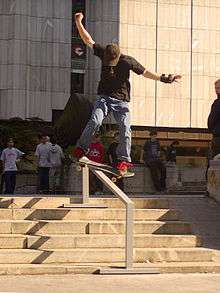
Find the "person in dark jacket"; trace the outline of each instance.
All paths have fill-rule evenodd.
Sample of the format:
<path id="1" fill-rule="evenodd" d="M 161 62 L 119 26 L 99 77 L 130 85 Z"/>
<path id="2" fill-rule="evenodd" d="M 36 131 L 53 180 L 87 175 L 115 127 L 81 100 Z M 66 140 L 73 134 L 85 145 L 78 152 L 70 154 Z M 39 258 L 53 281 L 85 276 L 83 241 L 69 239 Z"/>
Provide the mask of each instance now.
<path id="1" fill-rule="evenodd" d="M 43 134 L 39 136 L 40 141 L 40 145 L 39 143 L 36 148 L 35 155 L 37 157 L 38 165 L 38 183 L 37 192 L 40 193 L 48 194 L 49 190 L 49 172 L 51 165 L 49 159 L 49 155 L 50 147 L 51 143 L 48 142 L 48 137 L 44 134 Z"/>
<path id="2" fill-rule="evenodd" d="M 117 150 L 119 139 L 119 132 L 117 131 L 114 135 L 114 140 L 110 145 L 107 151 L 108 159 L 110 165 L 116 168 L 118 162 L 117 155 Z M 123 192 L 124 190 L 124 185 L 123 176 L 122 178 L 117 180 L 116 184 Z"/>
<path id="3" fill-rule="evenodd" d="M 4 165 L 2 161 L 0 159 L 0 194 L 4 193 L 3 192 L 4 182 Z M 0 141 L 0 157 L 1 156 L 3 149 L 3 147 L 1 145 L 3 145 L 2 141 Z"/>
<path id="4" fill-rule="evenodd" d="M 179 141 L 175 140 L 176 141 L 173 141 L 169 147 L 167 149 L 166 156 L 167 162 L 176 163 L 176 152 L 177 152 L 176 148 L 179 144 Z"/>
<path id="5" fill-rule="evenodd" d="M 212 151 L 212 155 L 213 157 L 220 153 L 220 79 L 215 82 L 215 89 L 217 96 L 211 107 L 211 110 L 208 119 L 208 127 L 209 131 L 213 134 L 212 145 L 211 144 Z"/>
<path id="6" fill-rule="evenodd" d="M 157 139 L 157 133 L 156 131 L 152 131 L 151 133 L 150 131 L 150 139 L 145 142 L 142 153 L 141 158 L 141 162 L 145 161 L 144 162 L 145 164 L 150 170 L 152 179 L 156 190 L 159 191 L 165 191 L 166 187 L 166 168 L 160 158 L 160 144 L 158 140 Z"/>

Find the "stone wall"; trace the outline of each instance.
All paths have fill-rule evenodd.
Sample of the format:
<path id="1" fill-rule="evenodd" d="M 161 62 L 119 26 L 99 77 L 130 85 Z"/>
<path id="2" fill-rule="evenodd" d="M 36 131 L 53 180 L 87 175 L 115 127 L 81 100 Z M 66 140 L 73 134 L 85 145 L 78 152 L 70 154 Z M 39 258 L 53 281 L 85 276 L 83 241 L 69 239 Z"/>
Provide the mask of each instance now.
<path id="1" fill-rule="evenodd" d="M 184 185 L 190 185 L 189 192 L 195 186 L 197 190 L 198 186 L 205 182 L 205 168 L 193 167 L 184 167 L 178 168 L 172 165 L 168 165 L 167 168 L 167 182 L 166 182 L 168 190 L 172 191 L 176 190 L 180 190 L 180 188 L 184 188 Z M 136 194 L 151 193 L 155 192 L 155 190 L 151 178 L 149 169 L 144 167 L 144 165 L 135 165 L 134 168 L 135 176 L 131 178 L 124 179 L 125 185 L 125 192 L 129 194 Z M 76 171 L 76 167 L 73 163 L 64 177 L 64 193 L 69 194 L 74 194 L 78 195 L 81 194 L 82 188 L 81 172 Z M 36 192 L 37 176 L 35 175 L 27 175 L 17 175 L 17 182 L 16 193 L 23 194 L 34 193 Z M 106 188 L 105 193 L 109 192 Z"/>

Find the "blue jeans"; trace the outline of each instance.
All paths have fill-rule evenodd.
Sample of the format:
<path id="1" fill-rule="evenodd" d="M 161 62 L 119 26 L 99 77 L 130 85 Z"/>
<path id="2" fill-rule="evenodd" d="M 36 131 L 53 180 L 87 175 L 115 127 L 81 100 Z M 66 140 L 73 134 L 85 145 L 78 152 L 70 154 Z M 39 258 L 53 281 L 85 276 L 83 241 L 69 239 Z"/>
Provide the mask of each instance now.
<path id="1" fill-rule="evenodd" d="M 102 96 L 95 102 L 93 111 L 91 117 L 84 130 L 77 144 L 80 147 L 86 152 L 88 151 L 91 140 L 95 132 L 97 132 L 102 124 L 104 118 L 111 112 L 112 112 L 115 119 L 119 127 L 119 143 L 116 151 L 118 160 L 122 161 L 126 161 L 130 162 L 131 160 L 130 156 L 131 146 L 131 138 L 130 117 L 130 113 L 129 109 L 128 102 L 116 99 L 109 96 Z"/>
<path id="2" fill-rule="evenodd" d="M 38 186 L 39 191 L 46 193 L 50 192 L 49 191 L 49 172 L 50 168 L 46 167 L 39 167 L 38 172 L 38 178 L 39 188 Z"/>

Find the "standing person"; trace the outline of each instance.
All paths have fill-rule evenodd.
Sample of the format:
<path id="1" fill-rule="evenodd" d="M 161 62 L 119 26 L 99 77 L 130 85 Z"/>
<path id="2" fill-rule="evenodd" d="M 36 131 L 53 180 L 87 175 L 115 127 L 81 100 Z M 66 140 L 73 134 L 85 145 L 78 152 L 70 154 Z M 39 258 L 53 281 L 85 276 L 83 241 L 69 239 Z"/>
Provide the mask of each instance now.
<path id="1" fill-rule="evenodd" d="M 93 136 L 92 141 L 89 147 L 89 151 L 87 155 L 88 159 L 98 163 L 103 163 L 104 161 L 104 156 L 105 150 L 104 152 L 104 147 L 101 142 L 100 137 L 100 136 L 98 133 Z M 103 185 L 101 181 L 91 172 L 90 173 L 90 188 L 91 194 L 98 194 L 103 192 Z"/>
<path id="2" fill-rule="evenodd" d="M 175 186 L 182 186 L 181 179 L 181 171 L 178 167 L 176 163 L 177 149 L 178 144 L 179 146 L 179 142 L 178 140 L 174 140 L 167 148 L 166 155 L 166 162 L 167 160 L 166 167 L 167 177 L 168 179 L 166 183 L 166 186 L 168 190 Z"/>
<path id="3" fill-rule="evenodd" d="M 0 179 L 1 177 L 0 182 L 0 194 L 3 194 L 4 178 L 4 166 L 2 161 L 0 159 Z M 3 150 L 2 144 L 3 146 L 2 140 L 0 143 L 0 158 Z"/>
<path id="4" fill-rule="evenodd" d="M 151 131 L 150 134 L 150 139 L 145 142 L 141 156 L 141 160 L 139 161 L 143 162 L 144 160 L 145 165 L 150 169 L 151 175 L 154 185 L 155 189 L 158 191 L 165 191 L 166 187 L 166 168 L 160 158 L 160 144 L 158 140 L 157 139 L 157 132 L 155 131 Z"/>
<path id="5" fill-rule="evenodd" d="M 54 194 L 58 189 L 60 192 L 61 186 L 61 177 L 62 165 L 62 161 L 64 158 L 63 150 L 62 149 L 56 142 L 56 138 L 54 137 L 53 136 L 50 140 L 51 144 L 49 146 L 49 155 L 50 169 L 49 173 L 50 183 L 50 189 Z"/>
<path id="6" fill-rule="evenodd" d="M 5 192 L 3 193 L 8 194 L 14 194 L 15 187 L 16 185 L 16 181 L 17 167 L 16 163 L 24 154 L 23 152 L 14 147 L 14 143 L 13 139 L 9 139 L 8 143 L 8 147 L 3 150 L 1 156 L 1 161 L 3 161 L 4 172 Z"/>
<path id="7" fill-rule="evenodd" d="M 167 162 L 171 163 L 176 164 L 176 157 L 177 149 L 176 149 L 179 144 L 179 141 L 175 140 L 175 142 L 174 140 L 168 148 L 167 147 L 166 158 Z"/>
<path id="8" fill-rule="evenodd" d="M 207 154 L 206 152 L 207 165 L 205 175 L 206 182 L 208 179 L 208 170 L 210 166 L 210 160 L 214 159 L 212 149 L 212 144 L 210 141 L 208 144 Z"/>
<path id="9" fill-rule="evenodd" d="M 211 107 L 211 110 L 208 119 L 208 128 L 209 130 L 213 135 L 211 146 L 212 150 L 212 156 L 214 157 L 218 154 L 220 153 L 220 79 L 218 79 L 215 83 L 215 91 L 217 95 L 217 97 L 213 103 Z"/>
<path id="10" fill-rule="evenodd" d="M 128 103 L 130 100 L 130 84 L 129 79 L 131 71 L 150 79 L 167 83 L 171 83 L 181 78 L 181 75 L 170 75 L 166 76 L 165 74 L 160 75 L 150 72 L 137 61 L 133 57 L 122 54 L 118 45 L 114 44 L 109 44 L 104 47 L 94 41 L 82 24 L 83 14 L 81 13 L 76 13 L 75 16 L 76 25 L 83 42 L 89 47 L 93 49 L 93 53 L 101 59 L 102 64 L 101 73 L 101 77 L 98 88 L 98 98 L 95 103 L 92 115 L 79 140 L 74 155 L 79 159 L 87 154 L 92 136 L 100 127 L 104 118 L 105 118 L 111 111 L 119 127 L 119 141 L 117 149 L 117 156 L 118 162 L 116 166 L 118 170 L 125 172 L 132 166 L 130 157 L 131 145 L 130 113 Z"/>
<path id="11" fill-rule="evenodd" d="M 38 159 L 38 192 L 47 194 L 49 191 L 49 177 L 50 163 L 49 159 L 50 143 L 48 143 L 46 135 L 41 135 L 40 138 L 41 143 L 37 145 L 35 153 Z"/>
<path id="12" fill-rule="evenodd" d="M 108 158 L 110 165 L 111 165 L 116 168 L 117 166 L 118 161 L 117 156 L 117 149 L 119 141 L 119 132 L 116 132 L 114 135 L 114 140 L 110 145 L 107 151 Z M 122 178 L 117 180 L 116 183 L 117 186 L 123 191 L 124 191 L 124 185 L 123 176 Z"/>

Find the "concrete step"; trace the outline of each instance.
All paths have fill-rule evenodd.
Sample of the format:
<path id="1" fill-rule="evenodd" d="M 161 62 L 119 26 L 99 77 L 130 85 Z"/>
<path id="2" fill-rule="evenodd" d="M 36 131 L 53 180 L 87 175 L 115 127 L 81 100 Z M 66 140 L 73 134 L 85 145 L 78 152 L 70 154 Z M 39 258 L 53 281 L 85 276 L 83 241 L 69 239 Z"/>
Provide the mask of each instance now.
<path id="1" fill-rule="evenodd" d="M 44 263 L 76 263 L 99 262 L 99 263 L 106 262 L 120 262 L 124 261 L 125 255 L 124 249 L 115 248 L 108 249 L 88 248 L 84 249 L 80 248 L 74 249 L 55 249 L 51 250 L 16 249 L 0 249 L 0 264 L 12 264 L 33 263 L 37 264 Z M 212 250 L 203 248 L 134 248 L 134 261 L 137 262 L 149 263 L 162 262 L 188 262 L 186 261 L 193 262 L 212 261 L 213 257 L 213 253 Z"/>
<path id="2" fill-rule="evenodd" d="M 0 220 L 0 234 L 35 234 L 39 235 L 48 234 L 121 234 L 125 233 L 125 221 L 83 221 L 51 220 L 40 220 L 36 221 L 22 220 L 10 220 L 6 221 Z M 139 234 L 179 234 L 191 234 L 191 229 L 190 224 L 186 222 L 174 221 L 135 221 L 134 226 L 134 233 Z"/>
<path id="3" fill-rule="evenodd" d="M 4 196 L 0 198 L 0 208 L 6 208 L 10 207 L 19 208 L 33 208 L 37 209 L 42 208 L 57 208 L 70 203 L 81 203 L 81 197 L 73 196 L 75 197 L 61 197 L 63 196 L 57 197 L 53 196 L 49 197 L 30 197 L 26 196 L 16 197 L 4 197 Z M 132 198 L 135 204 L 135 207 L 141 209 L 150 208 L 165 209 L 169 208 L 169 204 L 167 199 L 159 198 Z M 116 198 L 90 198 L 88 203 L 95 204 L 105 204 L 111 208 L 124 208 L 124 204 L 120 200 Z"/>
<path id="4" fill-rule="evenodd" d="M 0 199 L 0 208 L 6 208 L 10 207 L 19 208 L 57 208 L 63 205 L 63 204 L 67 204 L 71 201 L 69 197 L 61 197 L 63 196 L 57 197 L 50 197 L 28 196 L 24 196 L 8 197 L 2 196 Z"/>
<path id="5" fill-rule="evenodd" d="M 132 198 L 133 203 L 134 201 L 135 207 L 135 208 L 140 209 L 168 209 L 169 207 L 169 203 L 168 199 L 164 198 Z M 108 206 L 110 208 L 124 208 L 125 206 L 119 199 L 115 198 L 90 198 L 89 201 L 89 203 L 94 204 L 104 204 Z"/>
<path id="6" fill-rule="evenodd" d="M 126 209 L 110 209 L 112 208 L 104 209 L 99 209 L 89 208 L 85 209 L 81 208 L 68 209 L 70 208 L 33 209 L 27 209 L 23 208 L 18 209 L 17 208 L 13 209 L 0 209 L 0 220 L 63 220 L 124 220 L 126 216 Z M 134 213 L 135 217 L 135 220 L 179 220 L 179 213 L 177 210 L 161 209 L 136 209 Z"/>
<path id="7" fill-rule="evenodd" d="M 176 235 L 183 234 L 190 234 L 191 232 L 191 228 L 190 224 L 186 222 L 174 221 L 170 221 L 166 222 L 162 221 L 136 221 L 134 224 L 134 233 L 139 234 L 172 234 L 170 235 L 178 234 Z M 117 221 L 118 222 L 109 222 L 111 221 L 106 222 L 102 221 L 103 222 L 97 222 L 93 221 L 95 222 L 90 222 L 88 228 L 88 234 L 121 234 L 125 233 L 125 224 L 126 223 Z"/>
<path id="8" fill-rule="evenodd" d="M 18 234 L 0 234 L 0 249 L 14 249 L 27 248 L 27 243 L 28 243 L 26 235 Z"/>
<path id="9" fill-rule="evenodd" d="M 61 249 L 84 248 L 121 248 L 125 247 L 125 235 L 102 235 L 96 234 L 94 235 L 62 235 L 28 236 L 27 239 L 27 248 L 36 249 Z M 134 248 L 168 248 L 195 247 L 201 245 L 201 240 L 199 237 L 192 235 L 151 235 L 140 234 L 134 236 Z M 1 235 L 0 237 L 0 245 L 1 243 Z M 22 248 L 21 246 L 16 248 Z"/>
<path id="10" fill-rule="evenodd" d="M 43 221 L 39 220 L 35 221 L 25 220 L 1 220 L 0 223 L 0 234 L 56 234 L 84 234 L 87 232 L 88 228 L 88 221 L 58 221 L 60 220 L 54 221 Z"/>
<path id="11" fill-rule="evenodd" d="M 75 263 L 76 264 L 67 264 L 63 263 L 58 265 L 54 264 L 0 264 L 0 275 L 36 275 L 51 274 L 56 275 L 61 274 L 93 274 L 98 272 L 101 267 L 109 267 L 112 265 L 121 268 L 125 263 L 114 263 L 110 264 L 108 263 L 104 264 L 90 263 L 84 263 L 84 265 Z M 138 263 L 134 263 L 134 268 L 157 268 L 160 273 L 220 273 L 220 263 L 211 262 L 178 262 L 160 263 L 150 264 Z"/>
<path id="12" fill-rule="evenodd" d="M 89 248 L 121 248 L 125 247 L 125 235 L 102 235 L 98 234 L 88 235 L 45 235 L 37 236 L 33 235 L 11 234 L 0 234 L 0 249 L 18 249 L 22 248 L 41 249 L 56 249 Z M 134 236 L 134 248 L 145 248 L 149 247 L 158 248 L 169 248 L 192 247 L 196 247 L 201 246 L 201 241 L 200 237 L 192 235 L 165 235 L 139 234 Z"/>

